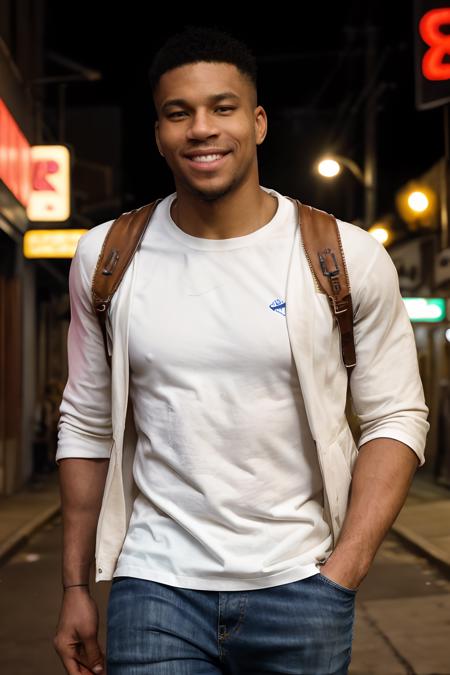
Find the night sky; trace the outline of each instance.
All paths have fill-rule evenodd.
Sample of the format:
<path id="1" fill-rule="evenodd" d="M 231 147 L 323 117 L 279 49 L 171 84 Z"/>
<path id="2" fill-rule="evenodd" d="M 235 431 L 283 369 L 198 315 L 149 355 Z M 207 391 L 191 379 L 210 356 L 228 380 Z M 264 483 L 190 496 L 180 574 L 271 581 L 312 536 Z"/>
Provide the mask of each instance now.
<path id="1" fill-rule="evenodd" d="M 121 184 L 127 197 L 124 204 L 128 210 L 174 190 L 170 172 L 157 152 L 153 128 L 154 116 L 146 72 L 153 55 L 166 38 L 188 23 L 210 25 L 226 30 L 245 41 L 257 56 L 259 101 L 266 109 L 269 124 L 268 135 L 258 150 L 261 184 L 330 211 L 339 217 L 362 216 L 362 188 L 348 172 L 332 184 L 322 182 L 312 171 L 314 159 L 328 147 L 363 164 L 363 105 L 359 99 L 365 83 L 364 65 L 367 21 L 377 27 L 379 78 L 382 88 L 377 115 L 378 215 L 393 208 L 395 191 L 408 180 L 426 171 L 443 153 L 443 109 L 416 112 L 414 102 L 413 3 L 406 0 L 297 3 L 298 20 L 294 20 L 289 4 L 247 5 L 251 18 L 241 19 L 243 4 L 209 3 L 203 7 L 192 3 L 182 12 L 176 6 L 130 1 L 114 7 L 112 3 L 94 2 L 58 2 L 48 0 L 45 27 L 45 46 L 88 67 L 101 70 L 103 81 L 70 84 L 67 89 L 68 107 L 115 105 L 122 108 Z M 45 66 L 45 75 L 61 73 L 61 69 L 49 60 Z M 50 109 L 55 100 L 56 88 L 47 87 L 46 100 Z M 348 211 L 348 192 L 353 194 L 353 213 Z"/>

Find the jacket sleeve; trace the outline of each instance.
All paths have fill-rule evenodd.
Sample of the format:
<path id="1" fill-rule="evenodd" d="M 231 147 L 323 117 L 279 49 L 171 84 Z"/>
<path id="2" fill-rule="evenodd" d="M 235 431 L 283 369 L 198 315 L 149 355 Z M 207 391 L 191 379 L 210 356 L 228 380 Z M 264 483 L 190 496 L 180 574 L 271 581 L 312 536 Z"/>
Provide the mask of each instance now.
<path id="1" fill-rule="evenodd" d="M 112 442 L 111 397 L 111 381 L 110 370 L 105 356 L 103 339 L 99 323 L 91 303 L 90 280 L 83 261 L 83 251 L 91 243 L 86 239 L 87 233 L 79 239 L 76 251 L 71 263 L 69 275 L 69 291 L 71 315 L 67 339 L 68 363 L 68 377 L 59 409 L 60 416 L 58 422 L 58 441 L 55 462 L 67 457 L 106 458 L 110 457 Z"/>
<path id="2" fill-rule="evenodd" d="M 430 426 L 427 420 L 429 409 L 425 402 L 422 382 L 420 378 L 415 340 L 410 320 L 400 292 L 398 274 L 391 257 L 382 245 L 378 244 L 359 287 L 358 300 L 355 310 L 354 327 L 356 362 L 350 380 L 351 395 L 355 412 L 359 419 L 361 434 L 358 444 L 358 449 L 369 440 L 380 437 L 387 437 L 399 440 L 409 446 L 418 457 L 420 467 L 425 463 L 424 453 L 427 433 Z"/>

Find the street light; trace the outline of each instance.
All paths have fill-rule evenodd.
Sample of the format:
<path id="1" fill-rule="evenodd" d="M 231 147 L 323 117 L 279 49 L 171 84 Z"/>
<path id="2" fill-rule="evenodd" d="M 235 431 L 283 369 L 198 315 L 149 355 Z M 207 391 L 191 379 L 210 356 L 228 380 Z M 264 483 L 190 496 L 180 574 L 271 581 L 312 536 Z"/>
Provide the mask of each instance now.
<path id="1" fill-rule="evenodd" d="M 369 228 L 368 232 L 378 241 L 385 246 L 390 243 L 392 237 L 392 233 L 390 229 L 385 225 L 381 223 L 375 224 Z"/>
<path id="2" fill-rule="evenodd" d="M 396 207 L 402 219 L 406 222 L 410 229 L 415 230 L 421 227 L 432 229 L 437 227 L 436 220 L 438 208 L 438 198 L 435 192 L 427 184 L 418 180 L 411 180 L 396 193 Z"/>
<path id="3" fill-rule="evenodd" d="M 429 200 L 425 193 L 421 190 L 417 190 L 410 193 L 408 197 L 408 204 L 412 211 L 418 213 L 422 213 L 428 208 L 429 204 Z"/>
<path id="4" fill-rule="evenodd" d="M 321 160 L 318 164 L 318 171 L 321 176 L 328 178 L 333 177 L 337 175 L 341 172 L 341 165 L 334 159 L 329 158 Z"/>
<path id="5" fill-rule="evenodd" d="M 366 230 L 374 222 L 375 216 L 375 188 L 373 178 L 373 174 L 369 172 L 364 173 L 357 163 L 350 158 L 340 155 L 333 154 L 322 157 L 317 164 L 317 171 L 321 176 L 329 179 L 334 177 L 339 174 L 343 166 L 349 169 L 358 181 L 363 185 L 365 193 L 365 216 L 364 218 Z"/>

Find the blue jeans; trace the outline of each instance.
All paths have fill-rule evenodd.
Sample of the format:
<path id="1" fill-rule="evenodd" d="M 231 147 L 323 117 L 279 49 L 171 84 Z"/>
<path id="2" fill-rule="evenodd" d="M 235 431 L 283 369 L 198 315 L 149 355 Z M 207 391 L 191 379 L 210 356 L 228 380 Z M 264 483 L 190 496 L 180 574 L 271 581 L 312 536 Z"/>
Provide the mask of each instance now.
<path id="1" fill-rule="evenodd" d="M 158 582 L 125 576 L 113 578 L 108 604 L 106 657 L 107 675 L 254 675 L 268 674 L 317 675 L 346 675 L 351 658 L 356 590 L 347 589 L 318 572 L 305 579 L 268 588 L 239 591 L 208 591 L 175 587 Z"/>

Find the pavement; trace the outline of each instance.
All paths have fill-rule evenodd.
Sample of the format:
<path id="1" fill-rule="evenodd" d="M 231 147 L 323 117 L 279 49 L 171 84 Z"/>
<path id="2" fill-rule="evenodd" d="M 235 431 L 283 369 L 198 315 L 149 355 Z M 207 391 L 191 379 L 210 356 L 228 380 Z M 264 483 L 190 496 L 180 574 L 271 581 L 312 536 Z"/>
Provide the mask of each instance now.
<path id="1" fill-rule="evenodd" d="M 395 534 L 406 544 L 450 574 L 450 487 L 438 486 L 432 476 L 420 470 L 416 474 L 405 503 L 391 530 Z M 28 484 L 21 490 L 13 495 L 0 497 L 0 564 L 4 562 L 20 548 L 30 537 L 35 532 L 60 512 L 60 498 L 57 467 L 48 473 L 35 474 Z"/>
<path id="2" fill-rule="evenodd" d="M 24 488 L 10 496 L 0 496 L 0 565 L 11 556 L 38 530 L 60 512 L 60 498 L 57 466 L 52 470 L 46 473 L 36 473 Z"/>
<path id="3" fill-rule="evenodd" d="M 450 573 L 450 486 L 446 487 L 437 484 L 434 477 L 419 470 L 415 476 L 406 501 L 392 527 L 392 531 L 408 545 L 437 565 L 446 573 Z"/>

